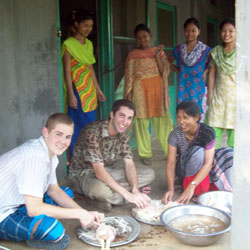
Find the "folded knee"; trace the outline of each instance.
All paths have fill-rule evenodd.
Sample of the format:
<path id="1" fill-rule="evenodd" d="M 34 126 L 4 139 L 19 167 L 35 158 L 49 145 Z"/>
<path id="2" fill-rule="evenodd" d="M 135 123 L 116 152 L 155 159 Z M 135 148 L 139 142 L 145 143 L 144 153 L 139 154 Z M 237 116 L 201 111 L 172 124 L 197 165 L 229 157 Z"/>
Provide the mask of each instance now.
<path id="1" fill-rule="evenodd" d="M 54 218 L 46 216 L 45 216 L 40 220 L 38 222 L 39 225 L 38 225 L 34 233 L 33 234 L 33 238 L 34 240 L 43 241 L 51 241 L 56 242 L 63 238 L 64 234 L 65 234 L 65 230 L 61 222 Z M 35 224 L 34 227 L 36 226 Z"/>

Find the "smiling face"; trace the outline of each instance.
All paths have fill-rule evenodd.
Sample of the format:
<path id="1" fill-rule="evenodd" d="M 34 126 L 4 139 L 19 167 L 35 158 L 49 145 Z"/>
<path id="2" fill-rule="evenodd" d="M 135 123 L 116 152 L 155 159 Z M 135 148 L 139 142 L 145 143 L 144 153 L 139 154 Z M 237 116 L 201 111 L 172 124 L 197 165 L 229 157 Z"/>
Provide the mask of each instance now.
<path id="1" fill-rule="evenodd" d="M 55 155 L 61 155 L 69 146 L 70 145 L 73 132 L 73 126 L 60 123 L 50 130 L 48 128 L 44 127 L 42 131 L 44 139 L 47 145 L 49 153 L 50 158 L 54 156 Z"/>
<path id="2" fill-rule="evenodd" d="M 225 23 L 222 28 L 221 33 L 221 37 L 224 43 L 227 44 L 231 43 L 235 43 L 236 39 L 236 30 L 234 26 L 230 23 Z"/>
<path id="3" fill-rule="evenodd" d="M 85 20 L 78 23 L 79 22 L 75 22 L 75 26 L 78 34 L 79 33 L 81 36 L 85 37 L 89 37 L 88 36 L 91 32 L 93 28 L 93 20 L 91 19 L 87 20 Z"/>
<path id="4" fill-rule="evenodd" d="M 149 32 L 143 30 L 139 30 L 136 34 L 136 40 L 139 47 L 139 48 L 144 49 L 146 49 L 150 47 L 150 37 L 151 37 L 150 33 L 147 33 Z"/>
<path id="5" fill-rule="evenodd" d="M 194 23 L 191 23 L 187 24 L 187 25 L 184 30 L 184 34 L 186 39 L 186 43 L 187 42 L 197 41 L 198 37 L 200 34 L 200 30 Z"/>
<path id="6" fill-rule="evenodd" d="M 195 116 L 196 117 L 190 116 L 185 112 L 186 111 L 180 109 L 177 114 L 177 119 L 178 123 L 181 127 L 182 131 L 185 133 L 191 133 L 197 130 L 197 124 L 199 120 L 199 115 Z"/>
<path id="7" fill-rule="evenodd" d="M 109 134 L 110 136 L 114 136 L 118 134 L 118 133 L 122 133 L 131 125 L 134 115 L 134 111 L 125 106 L 121 106 L 119 110 L 114 114 L 113 112 L 110 113 L 109 130 Z"/>

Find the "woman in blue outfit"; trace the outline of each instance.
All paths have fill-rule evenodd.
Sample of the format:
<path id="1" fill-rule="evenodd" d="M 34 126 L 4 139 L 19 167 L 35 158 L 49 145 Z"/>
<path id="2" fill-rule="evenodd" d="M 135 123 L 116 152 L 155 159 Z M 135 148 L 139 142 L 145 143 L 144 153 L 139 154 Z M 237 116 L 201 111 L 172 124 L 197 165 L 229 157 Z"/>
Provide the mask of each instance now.
<path id="1" fill-rule="evenodd" d="M 169 59 L 170 64 L 172 70 L 178 74 L 178 83 L 177 100 L 177 104 L 187 100 L 196 102 L 200 108 L 202 114 L 201 120 L 203 120 L 206 109 L 203 104 L 207 102 L 203 102 L 205 96 L 206 90 L 206 77 L 208 62 L 208 55 L 210 50 L 210 47 L 198 40 L 200 33 L 200 26 L 199 21 L 195 18 L 190 18 L 185 21 L 184 26 L 184 33 L 186 40 L 186 42 L 175 47 Z M 172 63 L 176 60 L 176 65 Z"/>

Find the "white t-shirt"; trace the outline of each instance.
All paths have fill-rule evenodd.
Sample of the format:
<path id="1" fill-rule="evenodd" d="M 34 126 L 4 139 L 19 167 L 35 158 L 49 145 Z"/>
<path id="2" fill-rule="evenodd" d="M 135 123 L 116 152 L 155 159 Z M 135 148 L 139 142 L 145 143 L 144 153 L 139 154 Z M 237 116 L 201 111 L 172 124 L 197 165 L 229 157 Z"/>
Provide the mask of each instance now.
<path id="1" fill-rule="evenodd" d="M 58 160 L 57 156 L 53 156 L 50 160 L 48 148 L 42 136 L 38 139 L 30 140 L 18 147 L 0 156 L 0 186 L 1 184 L 0 193 L 0 222 L 6 218 L 10 214 L 15 212 L 17 207 L 25 203 L 24 199 L 24 195 L 31 195 L 31 196 L 43 198 L 44 194 L 47 190 L 50 184 L 57 184 L 56 172 L 56 168 L 58 164 Z"/>

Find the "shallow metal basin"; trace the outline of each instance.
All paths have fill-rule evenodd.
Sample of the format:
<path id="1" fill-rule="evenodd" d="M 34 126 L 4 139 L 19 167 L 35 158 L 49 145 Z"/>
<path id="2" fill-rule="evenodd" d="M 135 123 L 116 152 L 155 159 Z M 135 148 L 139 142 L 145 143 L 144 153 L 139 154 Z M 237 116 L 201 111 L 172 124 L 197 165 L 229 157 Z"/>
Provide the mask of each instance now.
<path id="1" fill-rule="evenodd" d="M 233 196 L 232 192 L 222 191 L 211 191 L 198 196 L 197 201 L 198 203 L 202 205 L 211 206 L 217 208 L 226 212 L 231 215 L 232 209 L 232 202 Z"/>
<path id="2" fill-rule="evenodd" d="M 202 246 L 210 245 L 217 241 L 224 233 L 228 232 L 231 228 L 231 217 L 226 213 L 218 209 L 212 207 L 200 205 L 181 205 L 183 206 L 178 206 L 170 208 L 166 210 L 162 213 L 160 218 L 162 222 L 173 235 L 179 240 L 184 243 L 189 245 Z M 226 224 L 226 228 L 223 230 L 215 233 L 207 234 L 200 234 L 188 233 L 177 230 L 169 226 L 169 222 L 174 219 L 178 217 L 184 215 L 205 215 L 214 217 L 222 221 Z"/>

